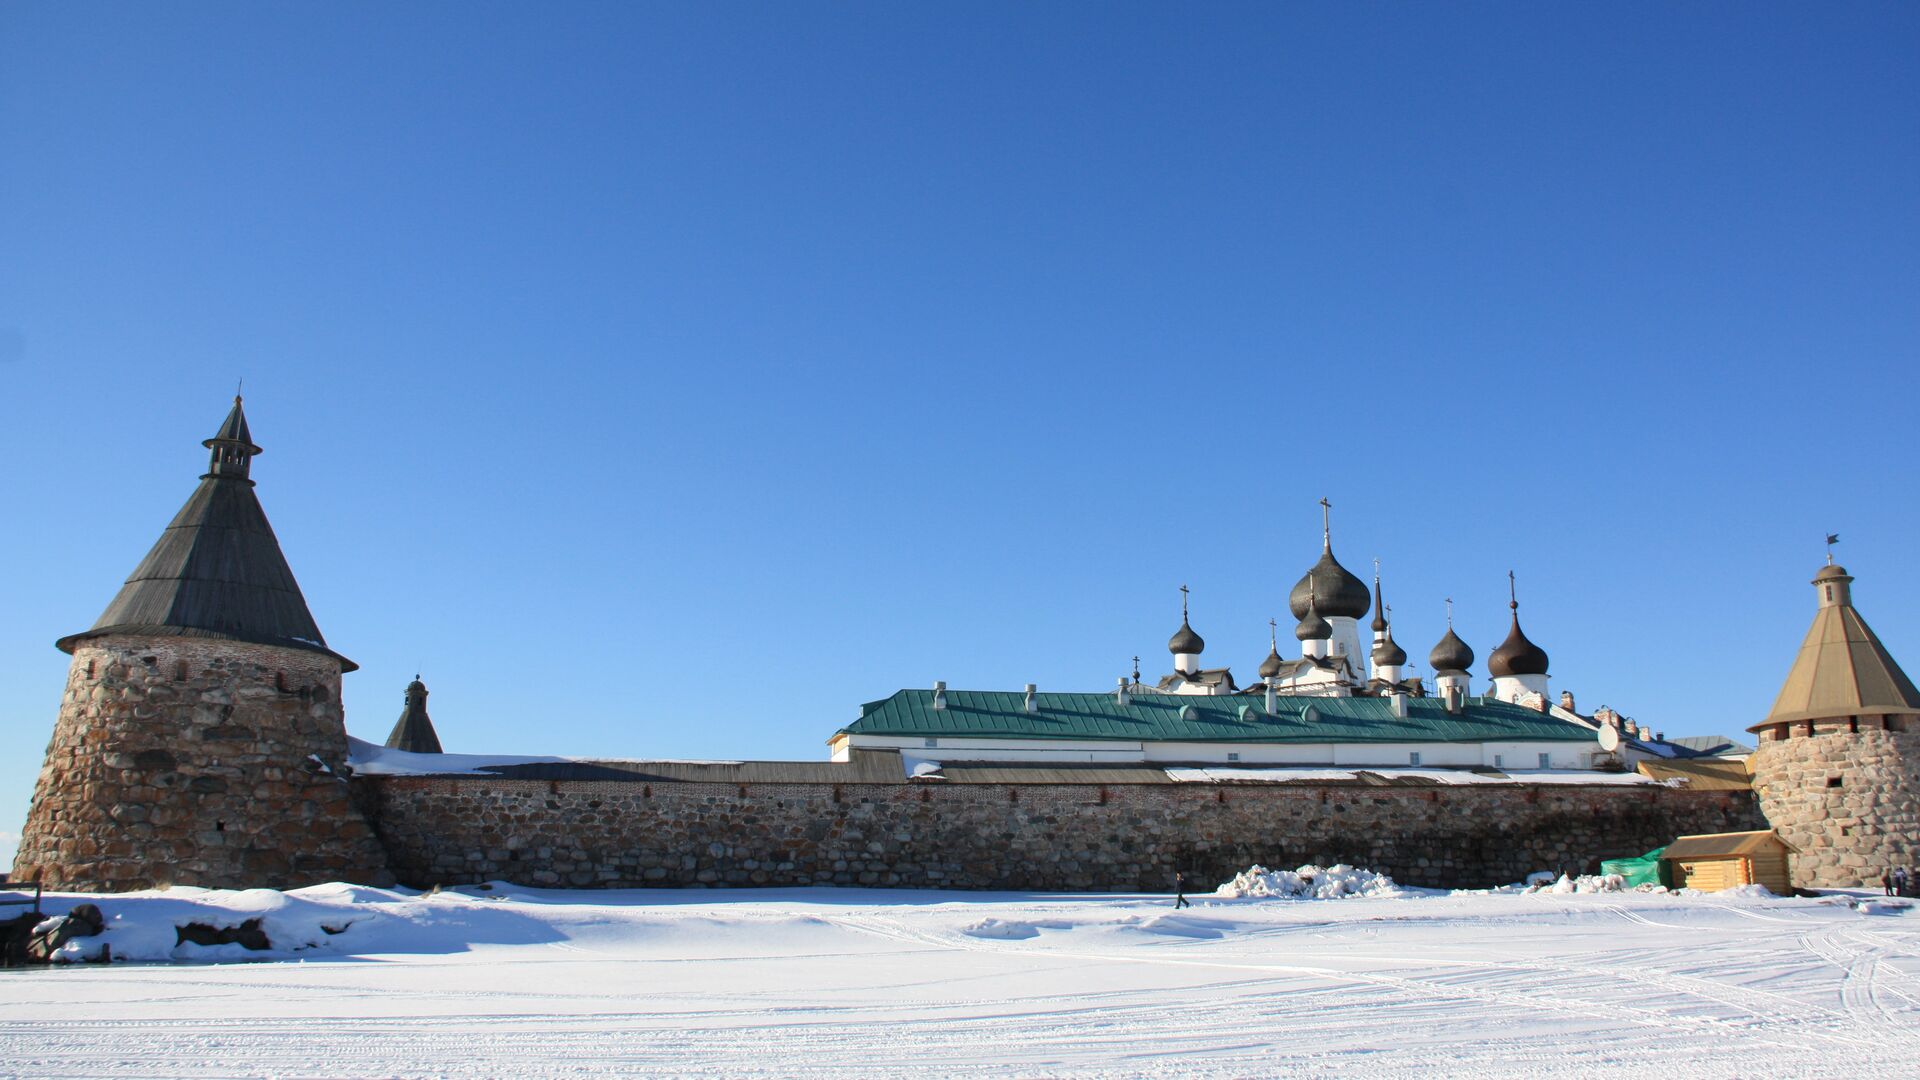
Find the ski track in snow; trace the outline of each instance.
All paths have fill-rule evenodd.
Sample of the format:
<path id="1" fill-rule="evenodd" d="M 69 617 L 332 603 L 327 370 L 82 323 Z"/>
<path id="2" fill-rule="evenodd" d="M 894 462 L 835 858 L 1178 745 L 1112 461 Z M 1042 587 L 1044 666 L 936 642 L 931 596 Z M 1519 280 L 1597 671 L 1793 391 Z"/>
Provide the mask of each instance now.
<path id="1" fill-rule="evenodd" d="M 1207 900 L 1176 914 L 1162 898 L 779 890 L 700 894 L 540 892 L 509 887 L 495 897 L 382 895 L 362 908 L 400 921 L 362 923 L 301 962 L 123 965 L 0 973 L 0 1077 L 580 1077 L 653 1075 L 750 1077 L 1327 1075 L 1363 1071 L 1370 1077 L 1576 1075 L 1658 1071 L 1674 1076 L 1859 1076 L 1920 1057 L 1920 912 L 1865 916 L 1840 899 L 1692 898 L 1638 894 L 1430 894 L 1338 900 Z"/>

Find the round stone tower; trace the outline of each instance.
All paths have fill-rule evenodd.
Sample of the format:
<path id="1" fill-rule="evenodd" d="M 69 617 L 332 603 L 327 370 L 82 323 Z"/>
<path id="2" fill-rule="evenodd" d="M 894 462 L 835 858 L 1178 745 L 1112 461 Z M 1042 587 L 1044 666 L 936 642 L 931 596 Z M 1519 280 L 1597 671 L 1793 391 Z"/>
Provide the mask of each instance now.
<path id="1" fill-rule="evenodd" d="M 326 647 L 253 490 L 249 461 L 258 454 L 237 396 L 229 416 L 208 446 L 212 462 L 192 495 L 93 627 L 56 643 L 72 657 L 62 704 L 14 863 L 12 879 L 75 891 L 115 891 L 166 885 L 288 888 L 331 880 L 390 883 L 383 849 L 347 793 L 341 675 L 356 665 Z"/>
<path id="2" fill-rule="evenodd" d="M 1759 741 L 1748 765 L 1765 815 L 1781 837 L 1794 847 L 1791 878 L 1796 886 L 1817 888 L 1877 886 L 1885 869 L 1920 862 L 1920 693 L 1853 607 L 1850 594 L 1852 576 L 1830 562 L 1813 579 L 1819 601 L 1816 616 L 1784 685 L 1766 720 L 1750 729 Z"/>

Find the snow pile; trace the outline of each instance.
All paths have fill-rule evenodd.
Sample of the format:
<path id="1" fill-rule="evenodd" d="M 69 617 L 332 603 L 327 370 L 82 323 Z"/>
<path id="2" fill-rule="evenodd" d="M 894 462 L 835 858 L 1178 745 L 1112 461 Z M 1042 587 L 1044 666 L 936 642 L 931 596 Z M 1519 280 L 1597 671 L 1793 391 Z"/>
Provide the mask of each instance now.
<path id="1" fill-rule="evenodd" d="M 1621 874 L 1591 875 L 1584 874 L 1573 878 L 1563 873 L 1555 880 L 1546 872 L 1537 872 L 1528 876 L 1525 891 L 1562 894 L 1618 892 L 1626 890 L 1625 879 Z"/>
<path id="2" fill-rule="evenodd" d="M 1353 896 L 1398 896 L 1404 893 L 1388 876 L 1343 864 L 1327 867 L 1305 864 L 1294 871 L 1272 870 L 1256 864 L 1217 888 L 1216 895 L 1223 897 L 1334 899 Z"/>

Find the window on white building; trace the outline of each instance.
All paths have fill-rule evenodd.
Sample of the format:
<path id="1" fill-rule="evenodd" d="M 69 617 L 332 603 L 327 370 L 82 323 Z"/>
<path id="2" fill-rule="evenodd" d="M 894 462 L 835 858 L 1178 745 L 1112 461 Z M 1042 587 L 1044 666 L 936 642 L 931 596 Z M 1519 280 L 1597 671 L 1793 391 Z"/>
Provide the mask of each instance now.
<path id="1" fill-rule="evenodd" d="M 1419 766 L 1421 763 L 1421 754 L 1418 752 L 1410 752 L 1409 756 L 1410 760 L 1410 765 L 1415 766 Z"/>
<path id="2" fill-rule="evenodd" d="M 1499 768 L 1503 767 L 1503 755 L 1497 754 L 1493 756 L 1493 765 L 1495 768 Z"/>
<path id="3" fill-rule="evenodd" d="M 934 737 L 929 737 L 924 739 L 923 747 L 934 748 L 938 746 L 938 740 Z"/>
<path id="4" fill-rule="evenodd" d="M 1542 769 L 1550 768 L 1550 757 L 1549 753 L 1543 752 L 1538 754 L 1538 767 Z"/>
<path id="5" fill-rule="evenodd" d="M 1236 752 L 1228 752 L 1227 757 L 1228 761 L 1236 762 L 1240 760 L 1240 753 Z"/>

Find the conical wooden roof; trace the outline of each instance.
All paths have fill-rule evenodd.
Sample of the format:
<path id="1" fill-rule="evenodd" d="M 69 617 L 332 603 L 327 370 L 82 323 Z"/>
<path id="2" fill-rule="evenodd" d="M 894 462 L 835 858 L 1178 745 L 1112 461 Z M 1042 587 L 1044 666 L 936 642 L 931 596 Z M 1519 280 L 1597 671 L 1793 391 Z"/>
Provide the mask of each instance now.
<path id="1" fill-rule="evenodd" d="M 1749 731 L 1776 723 L 1855 716 L 1920 714 L 1920 692 L 1851 604 L 1848 586 L 1853 579 L 1840 567 L 1825 567 L 1813 581 L 1817 588 L 1834 587 L 1833 600 L 1822 603 L 1783 686 L 1766 720 Z"/>
<path id="2" fill-rule="evenodd" d="M 417 676 L 407 687 L 403 711 L 387 739 L 385 745 L 390 748 L 415 753 L 441 754 L 443 750 L 427 711 L 428 690 Z"/>
<path id="3" fill-rule="evenodd" d="M 348 672 L 357 666 L 329 649 L 309 610 L 248 477 L 250 458 L 261 451 L 252 444 L 238 397 L 219 434 L 205 442 L 213 452 L 210 470 L 92 628 L 59 640 L 57 646 L 68 653 L 81 640 L 115 634 L 204 637 L 314 650 L 338 657 Z"/>

